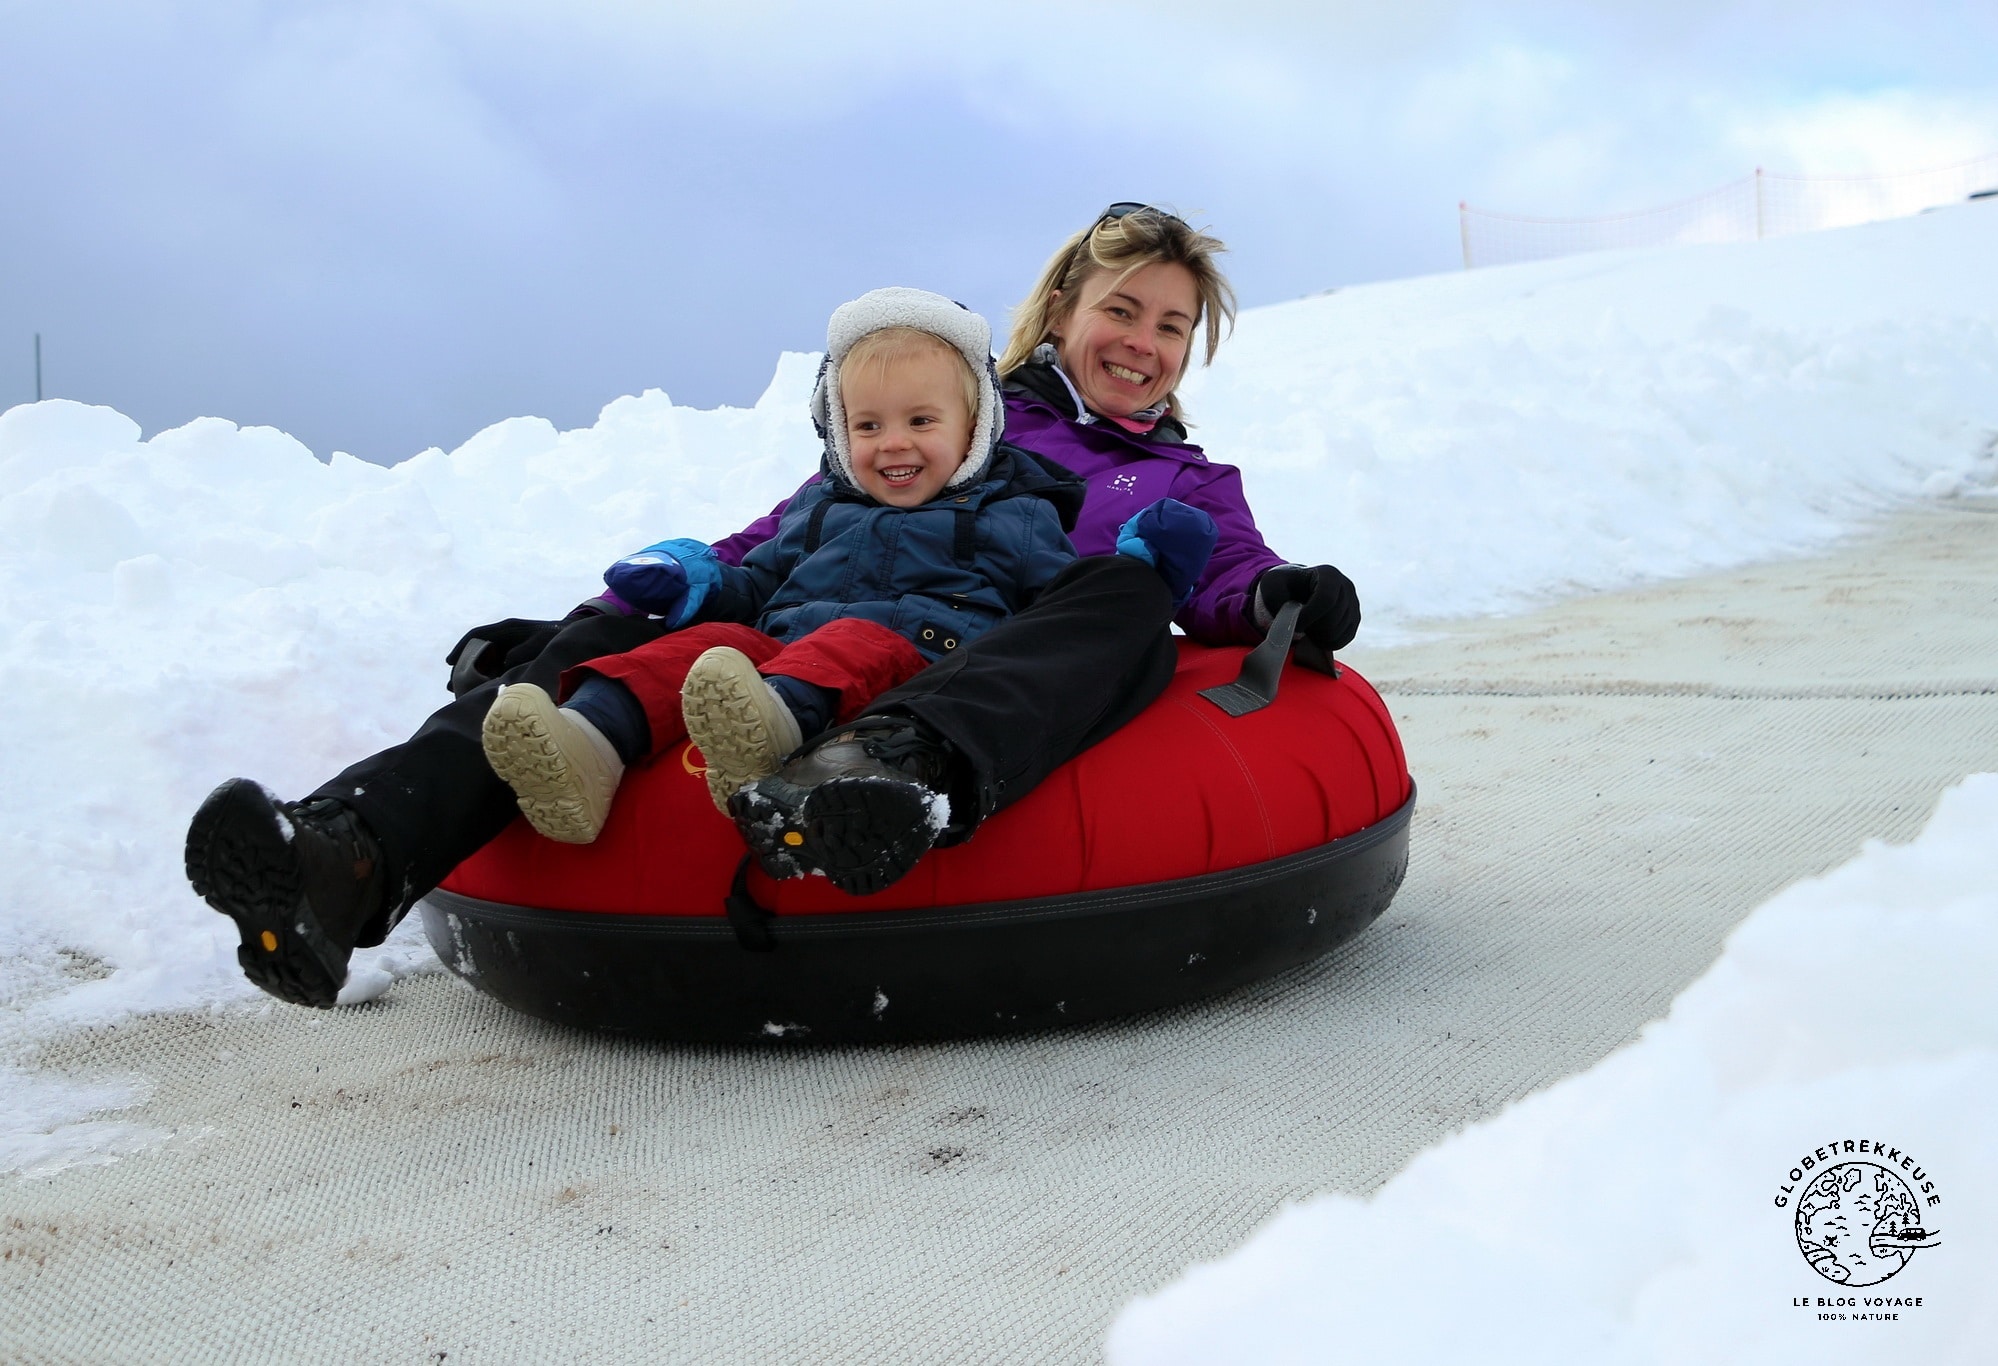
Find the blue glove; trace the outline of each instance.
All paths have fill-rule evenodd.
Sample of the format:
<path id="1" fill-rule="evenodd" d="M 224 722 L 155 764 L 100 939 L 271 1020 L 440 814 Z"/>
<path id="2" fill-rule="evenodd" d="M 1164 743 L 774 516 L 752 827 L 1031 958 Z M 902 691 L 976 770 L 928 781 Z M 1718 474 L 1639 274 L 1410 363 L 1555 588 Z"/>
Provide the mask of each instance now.
<path id="1" fill-rule="evenodd" d="M 711 547 L 699 541 L 684 538 L 659 542 L 616 562 L 604 574 L 605 585 L 621 600 L 644 612 L 664 618 L 668 627 L 676 630 L 692 621 L 721 580 L 720 566 Z"/>
<path id="2" fill-rule="evenodd" d="M 1191 595 L 1207 565 L 1218 536 L 1215 521 L 1206 512 L 1167 497 L 1142 509 L 1120 528 L 1116 545 L 1117 552 L 1151 565 L 1165 581 L 1177 607 L 1183 605 Z"/>

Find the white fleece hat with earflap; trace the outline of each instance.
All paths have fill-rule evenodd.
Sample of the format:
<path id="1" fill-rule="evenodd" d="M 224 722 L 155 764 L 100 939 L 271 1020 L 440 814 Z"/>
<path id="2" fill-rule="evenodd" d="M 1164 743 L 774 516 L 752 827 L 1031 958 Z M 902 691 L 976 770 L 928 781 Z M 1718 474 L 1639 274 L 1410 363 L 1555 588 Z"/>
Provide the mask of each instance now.
<path id="1" fill-rule="evenodd" d="M 901 326 L 932 334 L 956 348 L 978 378 L 978 402 L 965 461 L 944 485 L 951 490 L 975 483 L 986 469 L 1003 432 L 1003 406 L 995 365 L 990 352 L 991 330 L 984 317 L 941 295 L 908 287 L 887 287 L 872 291 L 836 309 L 828 324 L 827 349 L 810 403 L 811 416 L 837 471 L 850 483 L 854 481 L 846 418 L 839 386 L 839 368 L 846 355 L 861 338 L 886 328 Z"/>

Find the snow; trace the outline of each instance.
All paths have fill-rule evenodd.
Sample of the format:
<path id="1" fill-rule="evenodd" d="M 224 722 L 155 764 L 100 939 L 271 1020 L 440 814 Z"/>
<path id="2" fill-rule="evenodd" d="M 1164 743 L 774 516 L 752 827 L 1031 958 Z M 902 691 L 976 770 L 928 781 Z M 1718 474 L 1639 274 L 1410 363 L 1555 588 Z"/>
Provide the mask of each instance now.
<path id="1" fill-rule="evenodd" d="M 1220 458 L 1238 460 L 1267 539 L 1284 554 L 1331 556 L 1361 585 L 1371 644 L 1392 644 L 1412 618 L 1512 611 L 1557 594 L 1680 575 L 1823 545 L 1887 496 L 1948 497 L 1998 486 L 1998 322 L 1998 203 L 1980 202 L 1912 219 L 1768 242 L 1605 253 L 1357 288 L 1246 313 L 1214 368 L 1186 386 L 1196 434 Z"/>
<path id="2" fill-rule="evenodd" d="M 235 965 L 235 930 L 190 893 L 180 865 L 186 822 L 207 790 L 238 774 L 300 797 L 357 758 L 403 739 L 446 695 L 444 653 L 468 627 L 509 616 L 554 617 L 597 591 L 603 565 L 667 535 L 719 538 L 771 507 L 815 466 L 817 445 L 805 411 L 817 358 L 786 354 L 753 408 L 690 410 L 656 390 L 610 403 L 592 427 L 568 431 L 520 417 L 384 469 L 336 452 L 324 462 L 283 432 L 207 418 L 147 438 L 119 412 L 54 399 L 0 413 L 0 688 L 12 707 L 0 820 L 0 1055 L 24 1058 L 52 1031 L 153 1010 L 263 1008 Z M 1247 313 L 1216 367 L 1188 387 L 1201 442 L 1239 466 L 1272 545 L 1297 560 L 1338 562 L 1362 586 L 1370 644 L 1409 635 L 1424 618 L 1507 611 L 1547 598 L 1791 552 L 1826 542 L 1893 498 L 1985 496 L 1998 481 L 1998 272 L 1988 268 L 1998 201 L 1867 227 L 1756 244 L 1616 253 L 1358 288 Z M 25 1086 L 11 1073 L 0 1131 L 39 1140 L 135 1102 L 110 1094 Z M 435 961 L 409 924 L 387 946 L 358 955 L 345 1001 L 363 1001 Z M 104 1152 L 138 1140 L 104 1131 Z M 65 1161 L 55 1149 L 15 1166 Z"/>
<path id="3" fill-rule="evenodd" d="M 191 896 L 179 864 L 187 819 L 208 790 L 230 775 L 251 775 L 286 796 L 300 796 L 360 756 L 402 739 L 446 696 L 443 654 L 467 627 L 512 615 L 557 616 L 600 589 L 601 567 L 666 526 L 690 524 L 717 535 L 768 509 L 808 472 L 813 447 L 803 402 L 813 374 L 811 357 L 785 357 L 766 399 L 750 410 L 686 411 L 657 391 L 611 403 L 593 428 L 563 433 L 534 418 L 489 427 L 454 452 L 427 451 L 389 470 L 339 455 L 324 463 L 282 433 L 207 418 L 146 440 L 122 414 L 62 401 L 19 406 L 0 416 L 0 683 L 15 709 L 0 817 L 0 958 L 12 974 L 65 948 L 110 965 L 112 972 L 41 996 L 25 1008 L 36 1028 L 256 997 L 234 965 L 235 930 Z"/>
<path id="4" fill-rule="evenodd" d="M 17 1172 L 28 1178 L 44 1177 L 76 1165 L 100 1165 L 134 1152 L 152 1149 L 171 1136 L 165 1130 L 115 1121 L 86 1119 L 91 1115 L 128 1108 L 144 1101 L 151 1088 L 141 1077 L 79 1082 L 0 1066 L 0 1089 L 6 1094 L 8 1115 L 0 1129 L 0 1173 Z"/>
<path id="5" fill-rule="evenodd" d="M 1998 774 L 1978 774 L 1946 793 L 1922 836 L 1903 847 L 1870 842 L 1849 865 L 1783 891 L 1736 928 L 1717 963 L 1630 1047 L 1423 1153 L 1369 1200 L 1327 1196 L 1285 1209 L 1239 1250 L 1124 1310 L 1108 1338 L 1110 1366 L 1218 1362 L 1450 1361 L 1618 1363 L 1988 1361 L 1998 1308 L 1989 1291 L 1998 1209 L 1990 1136 L 1998 1122 L 1998 995 Z M 1792 1234 L 1796 1195 L 1846 1142 L 1888 1147 L 1880 1164 L 1927 1176 L 1923 1226 L 1942 1237 L 1889 1280 L 1847 1290 L 1813 1273 Z M 1891 1323 L 1857 1317 L 1872 1312 L 1899 1314 Z"/>

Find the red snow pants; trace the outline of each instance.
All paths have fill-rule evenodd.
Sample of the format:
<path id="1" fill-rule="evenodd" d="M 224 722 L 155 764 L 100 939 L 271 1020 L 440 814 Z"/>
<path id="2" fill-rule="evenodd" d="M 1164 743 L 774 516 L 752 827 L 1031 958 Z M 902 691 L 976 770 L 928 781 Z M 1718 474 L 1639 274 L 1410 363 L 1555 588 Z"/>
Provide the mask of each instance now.
<path id="1" fill-rule="evenodd" d="M 858 618 L 839 618 L 786 644 L 743 624 L 703 623 L 669 633 L 626 652 L 594 658 L 562 672 L 557 701 L 566 699 L 592 674 L 621 681 L 642 704 L 650 729 L 653 755 L 687 737 L 681 704 L 681 688 L 694 661 L 708 649 L 724 645 L 744 653 L 764 676 L 783 675 L 839 692 L 835 724 L 861 716 L 876 697 L 921 672 L 930 662 L 903 636 L 880 623 Z"/>

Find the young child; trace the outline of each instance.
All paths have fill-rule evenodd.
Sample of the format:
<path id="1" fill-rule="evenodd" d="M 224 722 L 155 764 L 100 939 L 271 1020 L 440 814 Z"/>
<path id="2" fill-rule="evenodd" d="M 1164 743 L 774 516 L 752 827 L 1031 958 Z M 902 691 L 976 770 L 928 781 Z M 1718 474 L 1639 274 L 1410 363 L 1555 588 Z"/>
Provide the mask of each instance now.
<path id="1" fill-rule="evenodd" d="M 793 497 L 775 535 L 732 567 L 697 540 L 667 540 L 618 562 L 604 576 L 614 598 L 665 619 L 673 631 L 632 651 L 591 661 L 562 675 L 561 703 L 533 684 L 505 687 L 483 722 L 484 752 L 535 828 L 554 840 L 587 844 L 599 835 L 624 768 L 686 736 L 703 752 L 711 795 L 721 809 L 739 787 L 774 772 L 784 757 L 828 726 L 861 715 L 872 700 L 1025 605 L 1075 556 L 1065 535 L 1082 503 L 1083 487 L 1068 471 L 1002 442 L 1003 411 L 985 320 L 940 295 L 895 287 L 871 292 L 835 311 L 811 411 L 826 446 L 820 477 Z M 1189 509 L 1176 508 L 1173 553 L 1150 558 L 1138 522 L 1162 526 L 1160 508 L 1133 518 L 1134 552 L 1192 583 L 1214 538 L 1211 521 L 1186 544 Z"/>

